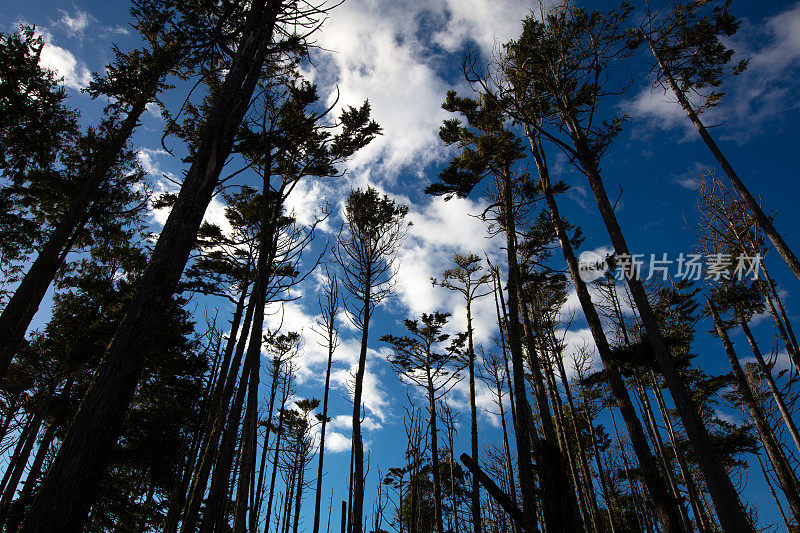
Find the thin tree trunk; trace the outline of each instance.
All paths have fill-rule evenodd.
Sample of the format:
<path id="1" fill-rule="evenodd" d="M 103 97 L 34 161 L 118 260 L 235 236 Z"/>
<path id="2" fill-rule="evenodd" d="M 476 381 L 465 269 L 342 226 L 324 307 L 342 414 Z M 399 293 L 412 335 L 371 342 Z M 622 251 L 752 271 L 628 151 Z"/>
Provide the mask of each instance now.
<path id="1" fill-rule="evenodd" d="M 353 462 L 352 477 L 351 481 L 353 485 L 352 496 L 352 503 L 350 511 L 352 519 L 350 523 L 351 533 L 362 533 L 363 499 L 364 499 L 363 444 L 361 429 L 361 409 L 363 382 L 366 364 L 367 349 L 370 314 L 372 273 L 368 266 L 365 277 L 364 294 L 362 299 L 363 313 L 362 336 L 357 370 L 355 378 L 353 401 L 352 428 L 352 440 Z"/>
<path id="2" fill-rule="evenodd" d="M 323 404 L 319 451 L 316 487 L 313 533 L 319 533 L 321 496 L 325 446 L 325 440 L 328 417 L 328 401 L 331 369 L 334 350 L 333 327 L 333 323 L 328 331 L 328 356 L 323 397 Z M 331 321 L 335 318 L 331 316 Z"/>
<path id="3" fill-rule="evenodd" d="M 287 375 L 284 385 L 278 424 L 276 433 L 275 452 L 274 452 L 268 501 L 264 533 L 268 533 L 270 528 L 270 524 L 274 492 L 275 488 L 281 442 L 283 435 L 283 430 L 284 418 L 283 414 L 290 389 L 290 383 L 291 375 Z"/>
<path id="4" fill-rule="evenodd" d="M 301 507 L 303 487 L 304 480 L 305 466 L 302 455 L 301 456 L 300 446 L 298 446 L 298 455 L 297 459 L 298 463 L 297 482 L 297 487 L 295 499 L 295 508 L 292 532 L 294 533 L 298 533 L 299 519 Z"/>
<path id="5" fill-rule="evenodd" d="M 434 507 L 436 533 L 443 533 L 442 501 L 441 480 L 441 473 L 439 467 L 437 424 L 437 418 L 434 393 L 434 386 L 430 372 L 430 367 L 428 367 L 427 383 L 429 406 L 430 420 L 429 424 L 430 428 L 431 449 L 433 473 Z"/>
<path id="6" fill-rule="evenodd" d="M 513 211 L 513 200 L 510 171 L 502 178 L 503 212 L 509 274 L 508 279 L 508 309 L 507 332 L 513 370 L 513 387 L 515 391 L 516 417 L 516 440 L 517 456 L 525 521 L 521 528 L 527 533 L 538 532 L 536 517 L 536 492 L 532 459 L 533 444 L 531 440 L 533 433 L 530 406 L 526 396 L 524 361 L 518 323 L 520 314 L 518 297 L 519 291 L 519 270 L 517 262 L 516 227 Z"/>
<path id="7" fill-rule="evenodd" d="M 119 434 L 152 340 L 150 333 L 170 303 L 195 241 L 195 237 L 233 143 L 235 134 L 246 112 L 267 56 L 277 14 L 278 0 L 262 0 L 250 8 L 243 36 L 232 64 L 210 108 L 192 165 L 188 171 L 175 204 L 162 231 L 125 317 L 119 327 L 96 376 L 22 526 L 22 533 L 45 533 L 80 529 L 109 463 L 111 452 Z"/>
<path id="8" fill-rule="evenodd" d="M 188 499 L 186 512 L 181 529 L 181 533 L 194 533 L 199 516 L 199 512 L 211 472 L 219 452 L 218 444 L 225 427 L 228 411 L 235 388 L 245 348 L 245 340 L 251 324 L 255 305 L 255 299 L 251 297 L 245 316 L 242 328 L 227 375 L 220 374 L 220 380 L 225 383 L 221 395 L 216 401 L 216 406 L 212 406 L 213 417 L 210 422 L 211 428 L 201 455 L 192 483 Z M 233 343 L 229 337 L 228 348 Z"/>
<path id="9" fill-rule="evenodd" d="M 263 486 L 265 478 L 266 463 L 269 447 L 269 439 L 271 435 L 272 417 L 274 410 L 274 402 L 277 392 L 277 388 L 280 377 L 280 367 L 281 361 L 277 358 L 273 360 L 273 368 L 265 433 L 259 467 L 259 477 L 254 492 L 253 507 L 251 511 L 249 526 L 250 531 L 255 532 L 260 514 L 263 501 Z"/>
<path id="10" fill-rule="evenodd" d="M 472 458 L 476 463 L 480 463 L 479 455 L 478 432 L 475 381 L 475 356 L 473 340 L 472 318 L 470 297 L 468 293 L 466 304 L 468 343 L 469 400 L 470 408 L 470 441 Z M 480 496 L 480 483 L 476 477 L 472 475 L 471 500 L 472 522 L 474 533 L 481 533 L 482 528 Z"/>
<path id="11" fill-rule="evenodd" d="M 675 501 L 670 495 L 649 447 L 640 421 L 636 413 L 625 385 L 616 367 L 612 364 L 611 350 L 604 332 L 601 321 L 592 300 L 585 282 L 580 277 L 578 262 L 568 237 L 551 187 L 548 170 L 538 143 L 528 131 L 531 148 L 536 160 L 542 187 L 559 242 L 573 281 L 582 308 L 604 367 L 604 374 L 617 406 L 622 415 L 640 465 L 641 472 L 654 503 L 656 514 L 665 532 L 678 532 L 683 530 L 682 523 Z"/>
<path id="12" fill-rule="evenodd" d="M 248 384 L 251 376 L 249 360 L 245 360 L 241 375 L 240 382 L 227 417 L 226 427 L 222 437 L 219 451 L 214 468 L 200 530 L 201 533 L 209 533 L 220 530 L 225 519 L 225 511 L 228 501 L 228 492 L 231 476 L 235 471 L 235 466 L 238 430 L 241 422 L 243 409 L 248 390 Z"/>
<path id="13" fill-rule="evenodd" d="M 660 388 L 656 378 L 655 373 L 651 371 L 651 377 L 653 385 L 653 389 L 661 415 L 666 427 L 672 448 L 682 476 L 688 495 L 699 533 L 705 533 L 711 529 L 708 524 L 699 499 L 696 485 L 687 464 L 685 459 L 678 449 L 677 437 Z"/>
<path id="14" fill-rule="evenodd" d="M 554 358 L 571 413 L 571 428 L 573 432 L 579 457 L 583 477 L 586 481 L 587 497 L 590 502 L 594 516 L 595 523 L 598 524 L 599 512 L 590 470 L 585 450 L 581 436 L 577 426 L 577 413 L 572 395 L 571 388 L 567 379 L 562 357 L 558 354 L 554 353 Z M 554 345 L 555 341 L 552 329 L 550 329 L 551 341 Z M 604 482 L 601 477 L 601 484 Z M 599 525 L 596 526 L 599 531 Z"/>
<path id="15" fill-rule="evenodd" d="M 737 311 L 738 319 L 747 340 L 756 359 L 759 369 L 766 380 L 774 400 L 778 407 L 782 418 L 797 449 L 800 453 L 800 436 L 793 419 L 777 386 L 774 380 L 770 369 L 767 365 L 750 329 L 742 314 Z"/>
<path id="16" fill-rule="evenodd" d="M 638 490 L 635 479 L 632 477 L 631 470 L 623 442 L 620 436 L 613 409 L 609 409 L 610 415 L 614 429 L 615 437 L 622 458 L 625 477 L 628 482 L 640 527 L 644 531 L 650 533 L 652 530 L 649 523 L 648 517 L 641 495 Z"/>
<path id="17" fill-rule="evenodd" d="M 656 455 L 661 462 L 662 468 L 669 488 L 673 495 L 686 531 L 691 531 L 692 527 L 677 484 L 674 478 L 674 473 L 671 466 L 670 460 L 667 456 L 661 435 L 655 419 L 650 399 L 638 375 L 634 373 L 633 382 L 640 403 L 641 409 L 645 416 L 646 426 L 648 428 L 653 446 L 656 451 Z"/>
<path id="18" fill-rule="evenodd" d="M 755 454 L 766 483 L 773 498 L 784 523 L 787 531 L 791 531 L 792 527 L 789 522 L 773 486 L 772 481 L 761 459 L 760 454 Z"/>
<path id="19" fill-rule="evenodd" d="M 666 346 L 655 315 L 642 282 L 638 278 L 638 272 L 632 272 L 628 278 L 628 286 L 656 359 L 670 391 L 703 474 L 723 529 L 728 533 L 754 533 L 753 529 L 736 490 L 713 444 L 685 382 Z M 568 125 L 575 144 L 578 159 L 587 178 L 613 246 L 617 254 L 630 257 L 630 252 L 603 184 L 594 156 L 584 132 L 572 121 Z"/>
<path id="20" fill-rule="evenodd" d="M 499 269 L 495 266 L 493 269 L 495 288 L 495 300 L 498 324 L 498 328 L 500 333 L 501 349 L 505 366 L 505 376 L 509 390 L 509 394 L 512 419 L 512 426 L 516 429 L 516 418 L 514 392 L 511 380 L 512 374 L 509 367 L 505 331 L 507 331 L 507 315 L 499 273 Z"/>
<path id="21" fill-rule="evenodd" d="M 761 228 L 773 244 L 776 250 L 796 277 L 800 280 L 800 262 L 779 233 L 775 228 L 770 217 L 765 214 L 756 200 L 734 170 L 698 116 L 685 94 L 679 87 L 670 70 L 657 52 L 649 36 L 647 36 L 647 41 L 651 51 L 656 60 L 663 75 L 682 108 L 699 133 L 704 142 L 743 200 Z"/>
<path id="22" fill-rule="evenodd" d="M 771 429 L 756 395 L 750 386 L 714 304 L 709 301 L 709 306 L 717 333 L 722 342 L 737 381 L 740 394 L 745 405 L 759 433 L 764 449 L 774 468 L 778 481 L 796 520 L 800 519 L 800 485 Z"/>
<path id="23" fill-rule="evenodd" d="M 511 499 L 515 506 L 517 505 L 517 497 L 514 477 L 514 471 L 511 456 L 507 428 L 505 420 L 505 414 L 502 399 L 502 383 L 498 380 L 497 384 L 498 403 L 503 439 L 504 452 L 506 461 L 506 469 Z M 512 522 L 512 529 L 516 530 L 516 524 Z"/>

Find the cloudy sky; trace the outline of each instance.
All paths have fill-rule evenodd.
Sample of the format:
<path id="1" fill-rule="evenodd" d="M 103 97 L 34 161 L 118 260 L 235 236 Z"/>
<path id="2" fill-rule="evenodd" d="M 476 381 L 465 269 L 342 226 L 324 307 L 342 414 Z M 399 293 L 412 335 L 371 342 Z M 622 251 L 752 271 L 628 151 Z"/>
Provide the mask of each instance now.
<path id="1" fill-rule="evenodd" d="M 452 155 L 438 139 L 437 129 L 447 114 L 440 107 L 447 89 L 469 90 L 460 73 L 460 61 L 467 46 L 490 58 L 500 44 L 516 36 L 533 3 L 513 0 L 347 0 L 331 14 L 316 38 L 313 62 L 302 69 L 330 104 L 339 96 L 337 108 L 368 100 L 385 133 L 352 160 L 345 178 L 334 182 L 304 182 L 288 201 L 301 222 L 310 222 L 326 203 L 333 206 L 333 214 L 320 231 L 321 240 L 332 238 L 338 229 L 341 203 L 349 188 L 371 184 L 410 206 L 408 234 L 399 253 L 396 295 L 379 308 L 372 334 L 365 387 L 367 441 L 372 473 L 401 464 L 403 450 L 402 406 L 407 388 L 398 382 L 386 360 L 388 348 L 376 340 L 384 333 L 397 332 L 401 319 L 436 310 L 453 313 L 452 329 L 464 330 L 464 305 L 455 294 L 433 286 L 429 280 L 447 268 L 454 252 L 500 258 L 502 243 L 488 237 L 484 223 L 474 216 L 487 207 L 480 197 L 445 202 L 422 193 Z M 739 0 L 732 7 L 745 23 L 731 43 L 740 57 L 751 57 L 750 69 L 725 87 L 728 95 L 722 106 L 707 114 L 707 124 L 721 124 L 712 130 L 747 184 L 777 216 L 776 222 L 795 249 L 800 248 L 795 194 L 800 155 L 795 126 L 800 115 L 800 4 L 782 1 L 762 2 Z M 619 198 L 618 215 L 631 249 L 642 254 L 692 252 L 695 239 L 690 227 L 696 217 L 694 188 L 701 172 L 715 167 L 677 105 L 647 83 L 644 60 L 633 60 L 630 69 L 632 83 L 627 93 L 612 105 L 608 113 L 627 113 L 631 118 L 603 165 L 609 195 Z M 6 0 L 0 8 L 0 28 L 11 32 L 21 23 L 35 24 L 46 40 L 41 62 L 58 72 L 86 123 L 96 121 L 100 107 L 80 93 L 92 71 L 100 71 L 111 56 L 111 42 L 123 48 L 136 46 L 125 2 L 37 0 Z M 308 278 L 308 295 L 277 310 L 268 318 L 269 326 L 303 331 L 305 348 L 298 364 L 298 397 L 320 395 L 326 352 L 311 329 L 316 320 L 317 275 Z M 343 315 L 340 319 L 342 343 L 337 351 L 333 376 L 330 481 L 345 478 L 350 427 L 347 384 L 357 359 L 359 337 Z M 586 186 L 564 158 L 553 151 L 554 172 L 572 186 L 563 204 L 564 215 L 584 229 L 587 249 L 607 249 L 609 244 Z M 141 162 L 156 189 L 174 187 L 165 178 L 181 176 L 181 163 L 159 147 L 161 118 L 154 109 L 147 113 L 135 139 Z M 695 350 L 700 354 L 697 360 L 708 373 L 727 371 L 724 354 L 701 325 Z M 496 333 L 494 302 L 489 296 L 476 303 L 476 341 L 489 348 Z M 747 482 L 747 497 L 773 522 L 777 519 L 759 473 L 752 471 Z M 481 386 L 479 400 L 487 444 L 496 440 L 497 419 L 489 391 Z M 565 335 L 571 350 L 590 340 L 585 324 L 577 317 Z M 466 385 L 458 385 L 452 399 L 462 416 L 461 444 L 467 432 Z M 771 268 L 788 281 L 784 291 L 789 309 L 798 309 L 797 289 L 774 260 Z M 215 199 L 207 213 L 208 220 L 223 221 L 222 205 Z M 164 223 L 167 213 L 153 212 L 154 231 Z M 765 346 L 772 341 L 766 324 L 760 332 Z M 341 482 L 335 485 L 334 500 L 345 498 Z M 578 308 L 573 294 L 564 313 Z M 734 412 L 721 408 L 721 415 L 735 417 Z M 225 306 L 211 300 L 202 305 Z"/>

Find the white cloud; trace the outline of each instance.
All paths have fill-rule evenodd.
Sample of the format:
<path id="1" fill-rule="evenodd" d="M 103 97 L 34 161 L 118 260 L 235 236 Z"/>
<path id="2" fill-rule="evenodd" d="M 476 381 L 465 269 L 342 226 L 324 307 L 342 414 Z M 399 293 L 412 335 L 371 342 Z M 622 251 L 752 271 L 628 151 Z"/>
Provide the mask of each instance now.
<path id="1" fill-rule="evenodd" d="M 45 36 L 45 43 L 42 49 L 40 57 L 40 64 L 45 68 L 52 70 L 58 77 L 63 79 L 63 84 L 67 87 L 78 90 L 86 87 L 91 80 L 91 73 L 82 61 L 79 61 L 70 51 L 55 45 Z"/>
<path id="2" fill-rule="evenodd" d="M 334 11 L 316 38 L 323 49 L 336 51 L 331 53 L 321 52 L 327 60 L 317 62 L 320 66 L 317 76 L 321 87 L 329 92 L 331 100 L 340 94 L 339 108 L 348 105 L 360 105 L 366 98 L 370 101 L 374 116 L 384 129 L 384 134 L 355 156 L 351 164 L 352 168 L 363 168 L 366 164 L 381 161 L 383 179 L 395 179 L 403 167 L 418 172 L 432 161 L 441 159 L 443 151 L 437 130 L 447 114 L 440 108 L 446 92 L 452 85 L 439 74 L 447 67 L 444 55 L 433 52 L 434 44 L 438 44 L 448 51 L 455 52 L 471 37 L 488 53 L 496 39 L 504 40 L 517 32 L 526 10 L 521 0 L 506 1 L 472 0 L 465 2 L 442 0 L 424 3 L 410 0 L 349 0 Z M 464 87 L 460 78 L 456 83 Z"/>
<path id="3" fill-rule="evenodd" d="M 720 105 L 705 112 L 702 120 L 707 124 L 726 124 L 721 136 L 743 143 L 751 136 L 760 132 L 761 125 L 767 120 L 781 116 L 785 111 L 800 106 L 798 68 L 800 64 L 800 4 L 766 19 L 758 27 L 746 21 L 734 37 L 724 43 L 736 51 L 731 64 L 750 57 L 748 69 L 742 74 L 727 78 L 720 89 L 728 93 Z M 696 135 L 691 124 L 676 102 L 671 93 L 667 94 L 661 89 L 653 89 L 648 86 L 644 88 L 631 100 L 622 105 L 622 109 L 628 112 L 632 117 L 645 120 L 648 129 L 684 129 L 684 140 L 695 139 Z"/>
<path id="4" fill-rule="evenodd" d="M 74 10 L 74 15 L 70 15 L 67 11 L 60 9 L 58 10 L 61 15 L 61 17 L 57 23 L 65 32 L 71 36 L 82 36 L 89 24 L 96 20 L 91 15 L 75 7 Z"/>
<path id="5" fill-rule="evenodd" d="M 328 433 L 326 430 L 325 449 L 326 452 L 336 453 L 349 452 L 351 448 L 351 438 L 348 437 L 340 433 L 334 432 Z"/>
<path id="6" fill-rule="evenodd" d="M 447 22 L 444 28 L 437 32 L 434 36 L 434 40 L 448 51 L 457 51 L 470 40 L 476 42 L 485 56 L 489 55 L 493 50 L 496 44 L 502 44 L 519 35 L 522 27 L 521 21 L 530 11 L 531 3 L 520 0 L 488 1 L 483 0 L 444 0 L 442 7 L 447 16 Z"/>

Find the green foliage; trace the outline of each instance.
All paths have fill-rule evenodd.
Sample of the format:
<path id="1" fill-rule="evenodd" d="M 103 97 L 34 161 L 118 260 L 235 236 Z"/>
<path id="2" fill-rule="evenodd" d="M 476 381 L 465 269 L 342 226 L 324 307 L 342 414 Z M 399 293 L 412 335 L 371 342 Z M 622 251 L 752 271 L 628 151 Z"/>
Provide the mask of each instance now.
<path id="1" fill-rule="evenodd" d="M 435 195 L 467 197 L 485 177 L 508 175 L 513 164 L 525 157 L 525 152 L 521 140 L 504 126 L 505 117 L 494 96 L 490 94 L 481 94 L 478 99 L 460 97 L 451 89 L 441 107 L 447 111 L 460 114 L 467 123 L 458 118 L 445 120 L 439 134 L 445 145 L 457 145 L 461 150 L 439 175 L 439 180 L 425 188 L 426 193 Z"/>
<path id="2" fill-rule="evenodd" d="M 741 24 L 730 11 L 731 0 L 691 0 L 673 4 L 662 18 L 655 17 L 643 31 L 663 65 L 675 79 L 682 91 L 695 93 L 703 99 L 697 111 L 717 105 L 725 93 L 713 90 L 721 85 L 726 75 L 738 75 L 748 67 L 748 58 L 731 65 L 734 51 L 725 44 L 726 39 L 735 34 Z M 657 68 L 656 82 L 661 83 L 666 73 Z"/>

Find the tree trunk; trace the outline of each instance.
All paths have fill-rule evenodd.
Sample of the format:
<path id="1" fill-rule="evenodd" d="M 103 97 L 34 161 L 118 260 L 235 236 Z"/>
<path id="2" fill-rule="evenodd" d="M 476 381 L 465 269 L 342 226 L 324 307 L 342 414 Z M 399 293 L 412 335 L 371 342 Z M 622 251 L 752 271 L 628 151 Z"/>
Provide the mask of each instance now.
<path id="1" fill-rule="evenodd" d="M 90 209 L 137 124 L 147 104 L 155 95 L 156 86 L 162 76 L 160 72 L 156 77 L 155 83 L 145 95 L 135 102 L 117 130 L 106 140 L 85 180 L 69 203 L 65 212 L 41 247 L 38 254 L 0 315 L 0 377 L 4 376 L 26 333 L 47 291 L 64 259 L 74 243 L 75 239 L 90 218 Z"/>
<path id="2" fill-rule="evenodd" d="M 501 349 L 505 366 L 505 375 L 509 392 L 512 421 L 512 426 L 516 429 L 516 418 L 514 393 L 511 380 L 512 373 L 511 373 L 508 361 L 507 346 L 505 335 L 507 328 L 507 315 L 499 273 L 499 268 L 493 267 L 493 276 L 495 287 L 494 293 L 497 314 L 498 328 L 500 333 Z"/>
<path id="3" fill-rule="evenodd" d="M 760 401 L 750 386 L 715 306 L 709 300 L 709 306 L 717 333 L 722 342 L 738 384 L 739 393 L 758 431 L 764 449 L 773 466 L 779 483 L 792 511 L 795 521 L 800 520 L 800 485 L 771 429 L 763 411 Z"/>
<path id="4" fill-rule="evenodd" d="M 292 533 L 298 533 L 299 518 L 300 514 L 305 470 L 305 463 L 299 446 L 298 448 L 298 455 L 297 459 L 298 463 L 297 468 L 297 487 L 295 497 L 295 506 Z"/>
<path id="5" fill-rule="evenodd" d="M 433 478 L 435 523 L 436 533 L 443 533 L 442 501 L 441 480 L 441 473 L 439 467 L 438 447 L 437 418 L 434 393 L 434 386 L 430 372 L 430 368 L 428 365 L 427 372 L 427 388 L 429 404 L 431 449 L 433 473 Z"/>
<path id="6" fill-rule="evenodd" d="M 272 417 L 274 410 L 274 402 L 277 392 L 277 387 L 280 380 L 280 367 L 281 361 L 277 358 L 273 360 L 273 368 L 268 408 L 265 436 L 264 436 L 259 468 L 259 477 L 254 492 L 253 507 L 251 511 L 249 526 L 249 531 L 256 531 L 258 519 L 259 519 L 263 500 L 263 490 L 265 475 L 267 458 L 269 447 L 269 439 L 271 435 Z"/>
<path id="7" fill-rule="evenodd" d="M 199 511 L 207 488 L 209 477 L 219 452 L 218 443 L 226 423 L 228 410 L 235 388 L 245 348 L 245 340 L 251 324 L 254 310 L 255 299 L 251 298 L 246 311 L 241 334 L 236 343 L 236 350 L 233 356 L 227 375 L 220 374 L 220 383 L 224 383 L 223 389 L 212 408 L 213 417 L 210 421 L 210 432 L 206 440 L 192 483 L 188 499 L 186 512 L 181 529 L 181 533 L 194 533 L 199 516 Z M 233 341 L 229 338 L 226 351 Z"/>
<path id="8" fill-rule="evenodd" d="M 196 235 L 234 140 L 235 135 L 247 109 L 267 56 L 277 13 L 277 0 L 263 1 L 252 5 L 236 56 L 211 106 L 193 162 L 186 175 L 177 200 L 161 233 L 133 300 L 130 304 L 91 386 L 22 527 L 23 533 L 41 533 L 80 529 L 109 461 L 141 372 L 145 356 L 151 344 L 150 332 L 169 305 L 195 241 Z"/>
<path id="9" fill-rule="evenodd" d="M 718 453 L 713 446 L 708 432 L 683 378 L 680 374 L 671 355 L 666 347 L 657 320 L 637 271 L 628 278 L 628 286 L 656 359 L 670 391 L 707 484 L 722 527 L 728 533 L 753 533 L 753 528 L 742 505 L 738 494 L 725 469 Z M 588 140 L 583 131 L 572 121 L 568 126 L 574 141 L 578 159 L 588 181 L 616 253 L 620 255 L 630 256 L 630 252 L 608 197 Z"/>
<path id="10" fill-rule="evenodd" d="M 747 340 L 756 359 L 759 369 L 766 380 L 774 400 L 778 406 L 781 416 L 799 453 L 800 451 L 800 436 L 797 429 L 791 414 L 788 409 L 781 393 L 778 389 L 770 370 L 766 363 L 749 327 L 742 314 L 737 311 L 738 319 Z"/>
<path id="11" fill-rule="evenodd" d="M 634 388 L 639 399 L 641 410 L 645 417 L 645 426 L 648 430 L 656 455 L 661 462 L 662 469 L 669 488 L 677 505 L 685 531 L 691 531 L 692 527 L 680 492 L 676 482 L 669 458 L 667 456 L 661 435 L 655 419 L 649 397 L 635 370 L 634 373 Z"/>
<path id="12" fill-rule="evenodd" d="M 648 445 L 642 426 L 631 401 L 626 387 L 616 367 L 612 364 L 611 350 L 604 332 L 600 318 L 592 301 L 585 282 L 580 277 L 578 262 L 566 232 L 550 183 L 548 170 L 537 142 L 528 132 L 532 151 L 536 159 L 541 181 L 541 186 L 550 212 L 550 216 L 582 308 L 603 364 L 603 371 L 615 402 L 622 415 L 640 465 L 641 472 L 653 500 L 656 513 L 665 532 L 677 532 L 684 531 L 676 503 L 669 493 Z"/>
<path id="13" fill-rule="evenodd" d="M 740 179 L 698 116 L 685 94 L 678 86 L 670 70 L 657 52 L 648 35 L 647 41 L 651 51 L 655 58 L 663 75 L 682 108 L 699 133 L 704 142 L 743 200 L 761 228 L 773 244 L 776 250 L 796 277 L 800 280 L 800 262 L 788 246 L 781 235 L 775 228 L 770 217 L 765 214 L 758 202 Z"/>
<path id="14" fill-rule="evenodd" d="M 471 306 L 470 296 L 467 294 L 466 311 L 467 317 L 468 351 L 469 393 L 470 415 L 470 439 L 472 459 L 477 463 L 480 463 L 479 456 L 478 431 L 476 399 L 475 384 L 475 355 L 474 351 Z M 472 492 L 471 504 L 473 533 L 481 533 L 482 528 L 480 496 L 480 485 L 478 479 L 472 475 Z"/>
<path id="15" fill-rule="evenodd" d="M 363 499 L 364 499 L 363 444 L 361 429 L 361 408 L 363 381 L 366 363 L 368 337 L 370 314 L 372 273 L 368 267 L 365 278 L 364 293 L 362 300 L 363 310 L 363 323 L 361 343 L 358 364 L 354 386 L 352 424 L 352 442 L 353 462 L 352 477 L 351 481 L 353 485 L 351 511 L 351 533 L 362 533 Z"/>
<path id="16" fill-rule="evenodd" d="M 705 533 L 711 530 L 710 523 L 709 525 L 699 498 L 697 488 L 685 459 L 678 449 L 677 437 L 659 385 L 656 379 L 655 373 L 651 371 L 651 377 L 653 385 L 653 390 L 670 439 L 671 445 L 683 479 L 688 495 L 699 533 Z"/>
<path id="17" fill-rule="evenodd" d="M 225 517 L 225 511 L 228 501 L 228 491 L 231 476 L 235 471 L 236 446 L 239 426 L 242 418 L 242 412 L 247 394 L 249 381 L 251 376 L 249 359 L 244 362 L 240 382 L 227 417 L 226 427 L 222 437 L 220 447 L 214 467 L 200 530 L 201 533 L 208 533 L 221 530 Z M 225 529 L 228 527 L 226 522 Z"/>
<path id="18" fill-rule="evenodd" d="M 283 434 L 283 425 L 284 419 L 283 414 L 290 387 L 290 376 L 288 374 L 284 383 L 284 388 L 281 403 L 278 426 L 276 432 L 275 452 L 274 453 L 268 501 L 264 533 L 269 533 L 272 508 L 276 479 L 281 442 Z"/>
<path id="19" fill-rule="evenodd" d="M 242 441 L 242 459 L 240 465 L 240 474 L 238 479 L 234 526 L 234 533 L 245 533 L 247 510 L 250 499 L 251 481 L 255 471 L 258 410 L 258 392 L 260 377 L 260 365 L 264 318 L 266 302 L 266 294 L 276 252 L 276 222 L 282 210 L 282 189 L 278 194 L 273 206 L 268 199 L 270 195 L 269 178 L 271 171 L 271 150 L 268 144 L 267 166 L 263 184 L 257 269 L 252 298 L 255 300 L 253 320 L 249 336 L 245 365 L 250 371 L 249 386 Z"/>
<path id="20" fill-rule="evenodd" d="M 507 257 L 509 266 L 508 285 L 508 309 L 507 334 L 513 369 L 513 387 L 515 391 L 516 417 L 516 428 L 515 432 L 519 473 L 525 522 L 521 525 L 524 533 L 533 533 L 538 532 L 536 517 L 536 491 L 532 458 L 533 446 L 531 441 L 533 433 L 530 407 L 526 394 L 524 363 L 518 322 L 520 314 L 518 297 L 519 291 L 519 270 L 517 262 L 516 227 L 513 212 L 513 200 L 510 171 L 502 179 L 504 229 L 506 234 Z"/>
<path id="21" fill-rule="evenodd" d="M 330 378 L 334 349 L 333 328 L 328 329 L 328 356 L 323 397 L 323 404 L 319 451 L 316 485 L 315 505 L 313 529 L 312 533 L 319 533 L 320 517 L 320 510 L 325 444 L 325 440 L 327 424 L 328 402 Z"/>

